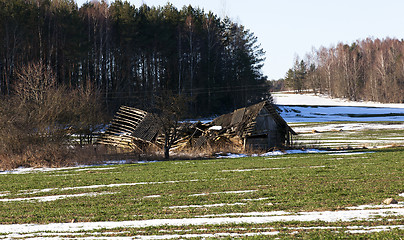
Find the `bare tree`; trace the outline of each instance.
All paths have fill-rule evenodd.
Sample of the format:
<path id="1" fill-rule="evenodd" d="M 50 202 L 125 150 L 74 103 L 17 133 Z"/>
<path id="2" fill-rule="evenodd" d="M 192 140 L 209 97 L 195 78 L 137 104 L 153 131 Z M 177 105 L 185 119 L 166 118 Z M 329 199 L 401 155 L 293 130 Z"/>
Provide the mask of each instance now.
<path id="1" fill-rule="evenodd" d="M 164 138 L 163 149 L 165 159 L 169 160 L 169 152 L 174 143 L 178 140 L 180 133 L 181 125 L 181 121 L 186 115 L 187 111 L 187 106 L 190 100 L 183 93 L 182 95 L 174 94 L 170 91 L 165 91 L 161 96 L 157 97 L 157 99 L 154 106 L 153 105 L 155 115 L 153 115 L 156 121 L 160 127 L 161 132 Z"/>

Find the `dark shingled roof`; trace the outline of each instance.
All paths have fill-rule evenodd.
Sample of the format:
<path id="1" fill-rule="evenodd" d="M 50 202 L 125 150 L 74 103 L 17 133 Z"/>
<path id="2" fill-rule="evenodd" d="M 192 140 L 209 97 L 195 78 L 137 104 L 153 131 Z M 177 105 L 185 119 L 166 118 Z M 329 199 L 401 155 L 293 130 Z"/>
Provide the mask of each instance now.
<path id="1" fill-rule="evenodd" d="M 282 117 L 278 113 L 271 103 L 268 101 L 263 101 L 256 104 L 245 108 L 241 108 L 236 110 L 231 113 L 220 116 L 212 121 L 212 125 L 221 126 L 224 128 L 231 129 L 236 132 L 236 134 L 240 136 L 253 135 L 252 130 L 254 128 L 255 120 L 264 107 L 272 117 L 278 126 L 285 129 L 295 135 L 296 134 L 288 125 Z"/>
<path id="2" fill-rule="evenodd" d="M 141 122 L 137 125 L 135 129 L 131 134 L 131 136 L 141 139 L 151 142 L 157 135 L 159 131 L 160 128 L 156 122 L 156 118 L 151 113 L 147 113 L 146 115 Z"/>

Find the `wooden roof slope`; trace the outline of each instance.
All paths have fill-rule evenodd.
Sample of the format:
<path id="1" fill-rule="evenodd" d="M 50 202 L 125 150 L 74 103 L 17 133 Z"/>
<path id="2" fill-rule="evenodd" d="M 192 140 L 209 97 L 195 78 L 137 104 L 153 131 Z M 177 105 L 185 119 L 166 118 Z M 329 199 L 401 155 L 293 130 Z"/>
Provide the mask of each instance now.
<path id="1" fill-rule="evenodd" d="M 152 114 L 142 110 L 133 107 L 121 106 L 115 116 L 110 125 L 106 131 L 97 141 L 97 143 L 116 146 L 125 148 L 129 147 L 129 148 L 133 147 L 133 140 L 140 140 L 150 142 L 155 138 L 159 131 L 159 128 L 155 122 Z"/>
<path id="2" fill-rule="evenodd" d="M 222 126 L 224 128 L 230 129 L 235 132 L 238 136 L 242 137 L 254 135 L 254 132 L 256 123 L 256 119 L 259 114 L 264 107 L 272 117 L 277 124 L 277 125 L 293 134 L 293 135 L 297 135 L 289 125 L 286 122 L 278 113 L 272 104 L 268 101 L 262 101 L 262 102 L 248 107 L 242 108 L 236 110 L 231 113 L 220 116 L 212 121 L 212 125 Z"/>

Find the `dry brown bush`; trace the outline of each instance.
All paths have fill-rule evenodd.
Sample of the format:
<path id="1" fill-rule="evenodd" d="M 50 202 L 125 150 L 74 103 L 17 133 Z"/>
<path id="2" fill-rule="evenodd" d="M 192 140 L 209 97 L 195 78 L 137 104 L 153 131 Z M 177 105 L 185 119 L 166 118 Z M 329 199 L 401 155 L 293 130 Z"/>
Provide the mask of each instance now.
<path id="1" fill-rule="evenodd" d="M 82 145 L 84 139 L 90 139 L 94 132 L 103 120 L 101 105 L 96 91 L 92 87 L 69 90 L 63 86 L 58 86 L 52 70 L 47 66 L 41 63 L 32 63 L 20 68 L 17 74 L 19 80 L 14 87 L 15 93 L 0 100 L 0 169 L 9 169 L 19 167 L 55 167 L 65 165 L 70 165 L 74 162 L 79 162 L 80 154 L 94 162 L 94 156 L 89 157 L 89 152 Z M 76 147 L 71 136 L 78 136 L 80 145 Z"/>

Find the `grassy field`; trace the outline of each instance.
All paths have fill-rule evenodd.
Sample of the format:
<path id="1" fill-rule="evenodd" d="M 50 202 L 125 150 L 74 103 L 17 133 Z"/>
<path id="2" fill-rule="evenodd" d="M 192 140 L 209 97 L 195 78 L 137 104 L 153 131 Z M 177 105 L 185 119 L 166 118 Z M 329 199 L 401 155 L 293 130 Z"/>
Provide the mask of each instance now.
<path id="1" fill-rule="evenodd" d="M 23 174 L 0 174 L 0 238 L 22 238 L 49 237 L 74 238 L 136 237 L 145 239 L 168 238 L 238 238 L 252 239 L 283 238 L 332 239 L 336 238 L 399 239 L 404 236 L 404 194 L 404 147 L 360 151 L 305 154 L 292 154 L 269 157 L 250 157 L 246 158 L 155 162 L 133 164 L 57 169 L 49 171 L 30 171 Z M 395 198 L 399 204 L 378 207 L 385 198 Z M 85 224 L 107 222 L 109 224 L 92 227 Z M 52 223 L 67 223 L 53 227 Z M 27 224 L 39 224 L 29 228 Z M 14 227 L 20 230 L 6 230 Z"/>

